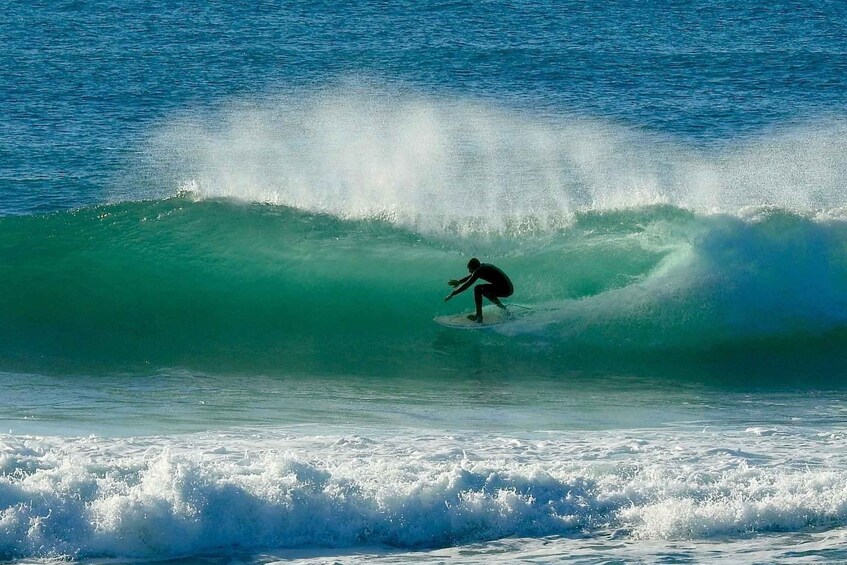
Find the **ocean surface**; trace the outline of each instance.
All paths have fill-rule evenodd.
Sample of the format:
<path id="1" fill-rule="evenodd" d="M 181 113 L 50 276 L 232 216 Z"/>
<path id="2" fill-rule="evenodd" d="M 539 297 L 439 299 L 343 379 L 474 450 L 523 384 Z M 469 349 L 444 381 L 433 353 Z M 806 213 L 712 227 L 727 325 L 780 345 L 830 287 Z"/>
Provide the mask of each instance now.
<path id="1" fill-rule="evenodd" d="M 10 563 L 455 563 L 847 563 L 847 4 L 839 1 L 661 1 L 189 2 L 181 0 L 10 2 L 0 24 L 0 559 Z M 513 317 L 501 325 L 469 331 L 438 326 L 433 317 L 472 311 L 472 292 L 443 301 L 471 256 L 496 264 L 513 278 Z"/>

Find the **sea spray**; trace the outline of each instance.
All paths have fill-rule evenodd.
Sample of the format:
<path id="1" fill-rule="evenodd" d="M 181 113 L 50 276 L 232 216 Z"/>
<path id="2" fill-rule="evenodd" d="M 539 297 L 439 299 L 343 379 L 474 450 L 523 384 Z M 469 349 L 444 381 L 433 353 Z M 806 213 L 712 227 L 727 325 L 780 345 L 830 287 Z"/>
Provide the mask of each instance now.
<path id="1" fill-rule="evenodd" d="M 151 190 L 159 197 L 173 193 L 177 186 L 202 198 L 226 197 L 244 201 L 269 203 L 351 219 L 383 216 L 417 231 L 436 234 L 446 229 L 507 233 L 521 223 L 555 231 L 578 213 L 627 209 L 663 204 L 701 213 L 737 213 L 750 206 L 770 206 L 798 213 L 829 211 L 845 207 L 847 175 L 846 127 L 842 120 L 811 121 L 704 148 L 694 148 L 679 140 L 610 121 L 567 113 L 535 115 L 475 99 L 418 94 L 405 89 L 354 83 L 315 91 L 234 100 L 215 109 L 193 111 L 163 122 L 148 138 L 146 167 L 157 181 Z"/>

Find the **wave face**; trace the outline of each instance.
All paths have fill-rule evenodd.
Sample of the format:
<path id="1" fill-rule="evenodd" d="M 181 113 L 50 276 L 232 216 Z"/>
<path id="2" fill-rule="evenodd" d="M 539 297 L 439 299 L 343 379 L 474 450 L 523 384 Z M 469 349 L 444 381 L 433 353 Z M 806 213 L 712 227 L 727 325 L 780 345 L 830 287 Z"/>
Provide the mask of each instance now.
<path id="1" fill-rule="evenodd" d="M 2 364 L 13 369 L 79 368 L 112 370 L 182 366 L 208 370 L 270 370 L 332 374 L 417 372 L 428 375 L 484 357 L 499 370 L 523 374 L 646 360 L 649 364 L 677 355 L 692 361 L 720 362 L 743 359 L 784 366 L 787 356 L 804 362 L 836 362 L 847 339 L 847 267 L 843 254 L 847 224 L 778 210 L 762 210 L 751 216 L 703 215 L 668 206 L 575 214 L 569 225 L 555 229 L 470 234 L 419 232 L 387 219 L 345 219 L 278 206 L 176 197 L 169 199 L 109 205 L 47 215 L 0 218 L 0 262 L 12 267 L 0 271 L 0 337 L 3 341 Z M 470 292 L 445 305 L 446 280 L 463 274 L 465 261 L 472 255 L 495 261 L 512 276 L 517 290 L 513 300 L 533 309 L 526 315 L 488 331 L 463 333 L 435 326 L 431 317 L 472 308 Z"/>

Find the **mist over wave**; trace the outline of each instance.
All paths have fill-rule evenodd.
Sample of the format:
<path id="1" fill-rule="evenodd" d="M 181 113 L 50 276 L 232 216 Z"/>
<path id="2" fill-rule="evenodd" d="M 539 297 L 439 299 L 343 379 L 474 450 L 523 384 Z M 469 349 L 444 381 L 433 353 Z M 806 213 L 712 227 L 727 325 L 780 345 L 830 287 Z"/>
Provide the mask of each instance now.
<path id="1" fill-rule="evenodd" d="M 697 148 L 675 139 L 599 119 L 569 114 L 540 114 L 499 106 L 492 101 L 419 94 L 403 88 L 380 85 L 347 84 L 333 89 L 235 100 L 216 109 L 185 113 L 164 123 L 150 136 L 147 153 L 163 196 L 180 188 L 202 198 L 228 197 L 251 202 L 271 203 L 348 218 L 383 217 L 424 232 L 457 231 L 512 232 L 518 229 L 556 229 L 579 212 L 633 208 L 662 204 L 699 212 L 737 214 L 749 207 L 773 207 L 800 213 L 834 212 L 847 205 L 847 124 L 838 117 L 769 131 L 718 146 Z"/>

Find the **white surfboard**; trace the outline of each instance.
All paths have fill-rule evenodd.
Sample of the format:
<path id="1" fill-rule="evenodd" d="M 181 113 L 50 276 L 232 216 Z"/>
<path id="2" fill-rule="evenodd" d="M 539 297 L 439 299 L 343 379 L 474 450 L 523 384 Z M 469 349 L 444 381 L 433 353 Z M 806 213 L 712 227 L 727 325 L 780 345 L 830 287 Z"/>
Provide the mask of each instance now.
<path id="1" fill-rule="evenodd" d="M 447 327 L 461 329 L 477 329 L 486 328 L 499 325 L 521 317 L 531 310 L 529 307 L 520 305 L 507 305 L 507 311 L 495 306 L 487 306 L 483 308 L 483 322 L 477 322 L 468 318 L 469 313 L 465 313 L 454 315 L 438 316 L 433 319 L 438 324 Z"/>

